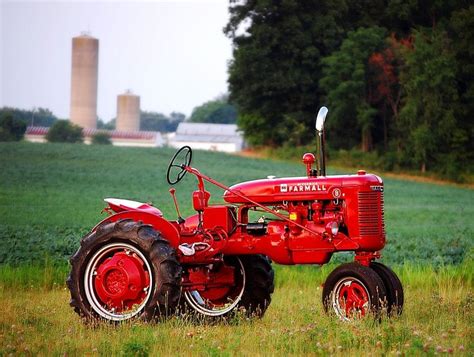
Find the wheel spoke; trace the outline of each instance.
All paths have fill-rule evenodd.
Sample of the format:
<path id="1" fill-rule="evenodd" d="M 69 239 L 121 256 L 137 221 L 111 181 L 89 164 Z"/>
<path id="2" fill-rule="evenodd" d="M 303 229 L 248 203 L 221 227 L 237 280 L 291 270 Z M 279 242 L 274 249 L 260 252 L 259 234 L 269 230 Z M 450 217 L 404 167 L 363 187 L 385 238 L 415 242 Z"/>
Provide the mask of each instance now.
<path id="1" fill-rule="evenodd" d="M 369 306 L 370 306 L 368 294 L 365 287 L 357 278 L 348 277 L 340 280 L 334 287 L 333 302 L 334 309 L 337 315 L 344 320 L 348 320 L 363 316 L 365 316 Z"/>

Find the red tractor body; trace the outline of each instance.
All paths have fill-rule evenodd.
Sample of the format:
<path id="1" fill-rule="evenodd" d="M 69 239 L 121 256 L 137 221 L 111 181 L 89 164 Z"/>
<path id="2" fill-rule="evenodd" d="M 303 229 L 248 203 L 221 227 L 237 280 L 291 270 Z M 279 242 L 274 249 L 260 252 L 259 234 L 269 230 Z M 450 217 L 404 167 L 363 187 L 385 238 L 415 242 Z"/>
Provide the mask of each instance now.
<path id="1" fill-rule="evenodd" d="M 290 220 L 307 228 L 306 230 L 285 221 L 273 222 L 272 234 L 278 234 L 287 241 L 288 254 L 291 258 L 289 262 L 281 262 L 275 257 L 275 261 L 282 264 L 300 264 L 304 263 L 319 264 L 325 264 L 328 260 L 320 261 L 310 257 L 318 253 L 329 253 L 346 250 L 361 252 L 375 252 L 383 248 L 385 244 L 385 237 L 383 215 L 383 182 L 378 176 L 367 174 L 361 171 L 358 175 L 323 177 L 302 177 L 259 180 L 242 183 L 232 186 L 230 191 L 225 191 L 224 198 L 226 202 L 237 204 L 246 204 L 246 202 L 231 192 L 236 191 L 263 205 L 277 205 L 281 210 L 286 212 Z M 241 209 L 240 221 L 246 222 L 245 211 Z M 334 225 L 338 227 L 338 232 L 334 235 L 329 229 Z M 246 231 L 243 226 L 239 231 L 243 235 Z M 273 255 L 268 251 L 258 253 Z M 286 234 L 286 227 L 290 228 Z"/>
<path id="2" fill-rule="evenodd" d="M 273 291 L 273 272 L 268 258 L 279 264 L 326 264 L 335 252 L 354 251 L 356 262 L 336 269 L 327 280 L 323 294 L 323 302 L 327 311 L 335 311 L 340 318 L 348 320 L 371 311 L 380 311 L 385 299 L 390 311 L 394 306 L 400 313 L 403 302 L 403 290 L 397 277 L 390 269 L 374 261 L 385 244 L 383 193 L 383 183 L 380 177 L 360 171 L 355 175 L 325 176 L 323 130 L 320 124 L 320 154 L 317 169 L 311 168 L 316 158 L 311 154 L 305 154 L 306 177 L 272 178 L 244 182 L 227 187 L 201 173 L 190 166 L 192 151 L 188 146 L 180 149 L 170 163 L 167 176 L 170 184 L 176 184 L 187 172 L 196 175 L 198 185 L 192 196 L 193 207 L 197 213 L 185 219 L 180 216 L 174 189 L 170 189 L 178 214 L 178 220 L 165 220 L 160 210 L 148 204 L 118 199 L 106 199 L 110 216 L 98 224 L 84 240 L 98 240 L 97 245 L 89 249 L 81 248 L 72 259 L 73 269 L 68 283 L 73 298 L 71 304 L 84 315 L 98 316 L 111 320 L 123 320 L 138 315 L 149 317 L 149 306 L 161 306 L 161 301 L 155 295 L 160 293 L 159 273 L 168 274 L 168 296 L 183 296 L 186 306 L 196 313 L 208 316 L 225 316 L 240 307 L 261 316 L 270 302 L 270 296 Z M 155 241 L 139 238 L 143 227 L 150 227 L 158 236 L 156 241 L 166 245 L 165 257 L 160 258 L 152 248 Z M 210 195 L 203 185 L 205 181 L 224 189 L 223 199 L 227 204 L 209 205 Z M 181 152 L 185 154 L 183 164 L 174 164 Z M 179 171 L 174 182 L 169 177 L 174 167 Z M 173 267 L 161 271 L 164 262 L 172 262 Z M 180 304 L 175 301 L 166 301 L 173 308 Z M 174 270 L 179 271 L 173 279 L 169 277 Z M 147 244 L 152 246 L 146 249 L 141 246 Z M 136 293 L 136 285 L 142 293 Z M 134 229 L 136 234 L 128 237 Z M 157 259 L 159 268 L 154 268 Z"/>

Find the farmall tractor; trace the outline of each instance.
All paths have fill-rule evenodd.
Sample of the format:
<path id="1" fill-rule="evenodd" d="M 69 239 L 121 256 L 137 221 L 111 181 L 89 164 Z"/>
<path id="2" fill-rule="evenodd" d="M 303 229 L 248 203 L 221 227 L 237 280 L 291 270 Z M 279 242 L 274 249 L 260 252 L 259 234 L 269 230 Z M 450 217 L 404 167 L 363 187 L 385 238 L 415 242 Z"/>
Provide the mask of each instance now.
<path id="1" fill-rule="evenodd" d="M 186 218 L 181 218 L 173 187 L 170 192 L 175 204 L 178 218 L 174 220 L 166 220 L 159 209 L 149 204 L 119 199 L 106 199 L 109 216 L 94 227 L 81 241 L 81 246 L 70 260 L 72 268 L 67 284 L 71 293 L 71 306 L 87 320 L 121 321 L 138 318 L 146 321 L 173 315 L 177 310 L 211 318 L 224 317 L 237 312 L 250 316 L 263 316 L 271 301 L 271 296 L 274 291 L 274 273 L 271 262 L 287 265 L 328 263 L 335 252 L 354 251 L 354 262 L 341 265 L 330 274 L 324 284 L 322 300 L 325 311 L 334 314 L 342 320 L 349 321 L 370 314 L 374 316 L 401 314 L 403 304 L 403 290 L 400 281 L 391 269 L 376 261 L 385 242 L 383 196 L 383 183 L 380 177 L 361 170 L 355 175 L 326 176 L 324 148 L 324 123 L 328 110 L 322 106 L 316 120 L 318 159 L 311 153 L 304 154 L 303 162 L 306 167 L 306 177 L 270 178 L 245 182 L 227 187 L 191 167 L 192 152 L 190 147 L 186 146 L 177 151 L 170 163 L 167 172 L 168 183 L 175 186 L 188 172 L 197 178 L 197 188 L 192 195 L 192 204 L 196 214 Z M 205 188 L 206 181 L 225 190 L 223 198 L 227 204 L 209 205 L 210 194 Z M 261 218 L 251 219 L 256 214 Z"/>

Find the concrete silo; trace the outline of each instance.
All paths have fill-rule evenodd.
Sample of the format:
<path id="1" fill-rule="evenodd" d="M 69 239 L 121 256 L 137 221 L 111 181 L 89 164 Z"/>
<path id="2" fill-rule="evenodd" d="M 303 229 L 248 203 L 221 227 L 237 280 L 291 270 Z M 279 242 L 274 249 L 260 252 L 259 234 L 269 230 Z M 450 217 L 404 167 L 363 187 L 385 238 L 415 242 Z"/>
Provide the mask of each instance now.
<path id="1" fill-rule="evenodd" d="M 117 95 L 117 109 L 116 130 L 123 131 L 140 131 L 140 96 L 132 94 L 129 89 L 125 94 Z"/>
<path id="2" fill-rule="evenodd" d="M 71 83 L 71 94 L 70 121 L 84 128 L 96 128 L 97 124 L 97 98 L 98 76 L 98 65 L 99 43 L 98 39 L 92 37 L 87 34 L 72 38 L 72 60 Z"/>

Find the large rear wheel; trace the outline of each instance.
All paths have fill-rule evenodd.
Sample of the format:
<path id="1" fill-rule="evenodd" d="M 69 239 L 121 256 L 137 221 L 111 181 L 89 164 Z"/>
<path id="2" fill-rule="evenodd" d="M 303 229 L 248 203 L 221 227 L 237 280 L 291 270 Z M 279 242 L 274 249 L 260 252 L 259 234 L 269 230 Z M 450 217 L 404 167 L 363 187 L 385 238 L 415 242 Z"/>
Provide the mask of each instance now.
<path id="1" fill-rule="evenodd" d="M 83 238 L 79 249 L 70 260 L 72 267 L 67 283 L 71 294 L 71 299 L 70 303 L 76 312 L 88 320 L 101 319 L 109 321 L 123 321 L 135 318 L 139 318 L 148 321 L 156 317 L 167 316 L 174 311 L 179 299 L 180 290 L 181 268 L 177 260 L 175 251 L 161 235 L 150 226 L 128 220 L 106 224 Z"/>
<path id="2" fill-rule="evenodd" d="M 251 256 L 226 256 L 222 265 L 215 267 L 212 273 L 215 281 L 233 281 L 232 286 L 222 286 L 208 287 L 199 291 L 197 290 L 186 291 L 183 293 L 187 308 L 198 315 L 209 317 L 225 317 L 237 311 L 242 311 L 248 316 L 253 316 L 262 317 L 271 301 L 271 295 L 274 290 L 274 273 L 268 258 L 261 255 L 253 255 Z"/>

